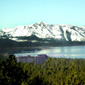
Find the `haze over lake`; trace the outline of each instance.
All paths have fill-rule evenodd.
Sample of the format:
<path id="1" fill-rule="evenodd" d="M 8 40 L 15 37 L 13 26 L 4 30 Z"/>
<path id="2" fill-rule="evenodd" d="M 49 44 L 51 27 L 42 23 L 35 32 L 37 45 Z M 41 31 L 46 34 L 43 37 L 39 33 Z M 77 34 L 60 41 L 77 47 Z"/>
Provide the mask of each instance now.
<path id="1" fill-rule="evenodd" d="M 23 53 L 15 53 L 16 56 L 21 56 L 28 55 L 35 56 L 39 54 L 46 54 L 51 57 L 56 57 L 56 58 L 60 57 L 65 58 L 85 58 L 85 46 L 66 46 L 62 47 L 51 47 L 46 49 L 38 50 L 33 50 L 35 51 L 31 50 L 33 51 L 29 50 Z"/>

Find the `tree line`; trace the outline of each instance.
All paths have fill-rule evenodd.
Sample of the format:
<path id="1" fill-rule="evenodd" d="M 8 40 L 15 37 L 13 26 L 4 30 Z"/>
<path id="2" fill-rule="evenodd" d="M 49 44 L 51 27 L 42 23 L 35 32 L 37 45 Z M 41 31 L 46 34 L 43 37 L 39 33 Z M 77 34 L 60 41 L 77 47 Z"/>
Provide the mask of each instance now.
<path id="1" fill-rule="evenodd" d="M 0 85 L 84 85 L 85 83 L 85 59 L 74 59 L 58 58 L 50 58 L 49 56 L 48 60 L 47 60 L 41 65 L 40 65 L 33 63 L 23 63 L 21 62 L 17 63 L 16 57 L 14 55 L 10 55 L 9 57 L 1 62 L 0 63 Z"/>

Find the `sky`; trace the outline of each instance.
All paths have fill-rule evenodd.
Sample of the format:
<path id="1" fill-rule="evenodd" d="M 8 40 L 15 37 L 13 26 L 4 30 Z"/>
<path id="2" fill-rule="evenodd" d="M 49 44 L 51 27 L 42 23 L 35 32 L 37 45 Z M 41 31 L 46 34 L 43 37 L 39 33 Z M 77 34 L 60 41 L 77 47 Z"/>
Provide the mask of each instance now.
<path id="1" fill-rule="evenodd" d="M 38 22 L 42 22 L 40 21 L 50 24 L 59 24 L 59 25 L 63 24 L 74 25 L 81 26 L 85 26 L 85 0 L 0 0 L 0 29 L 5 27 L 7 28 L 11 28 L 22 25 L 26 25 L 33 24 Z"/>

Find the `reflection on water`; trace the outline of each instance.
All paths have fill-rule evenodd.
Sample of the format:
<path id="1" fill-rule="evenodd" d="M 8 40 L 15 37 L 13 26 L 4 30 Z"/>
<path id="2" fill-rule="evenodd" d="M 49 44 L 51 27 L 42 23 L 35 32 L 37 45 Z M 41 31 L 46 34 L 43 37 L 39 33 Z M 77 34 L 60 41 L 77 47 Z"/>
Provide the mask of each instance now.
<path id="1" fill-rule="evenodd" d="M 85 58 L 85 46 L 69 46 L 65 47 L 51 47 L 48 49 L 44 49 L 37 51 L 28 51 L 28 53 L 19 53 L 15 54 L 16 56 L 23 55 L 30 55 L 35 56 L 39 54 L 46 54 L 51 57 L 58 57 L 71 58 Z"/>

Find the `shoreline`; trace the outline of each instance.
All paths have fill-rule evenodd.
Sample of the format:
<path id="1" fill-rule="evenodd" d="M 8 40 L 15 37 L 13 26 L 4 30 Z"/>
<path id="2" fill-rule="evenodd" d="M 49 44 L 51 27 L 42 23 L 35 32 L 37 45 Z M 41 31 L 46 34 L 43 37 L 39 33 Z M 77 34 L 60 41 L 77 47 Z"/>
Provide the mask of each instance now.
<path id="1" fill-rule="evenodd" d="M 5 48 L 0 48 L 0 53 L 9 53 L 7 54 L 11 53 L 15 53 L 19 52 L 23 53 L 22 52 L 34 49 L 38 50 L 37 49 L 43 50 L 41 49 L 50 49 L 54 47 L 71 47 L 80 46 L 78 47 L 83 46 L 85 46 L 85 45 L 64 45 L 62 46 L 38 46 L 32 47 L 34 46 L 30 47 L 17 47 Z"/>

